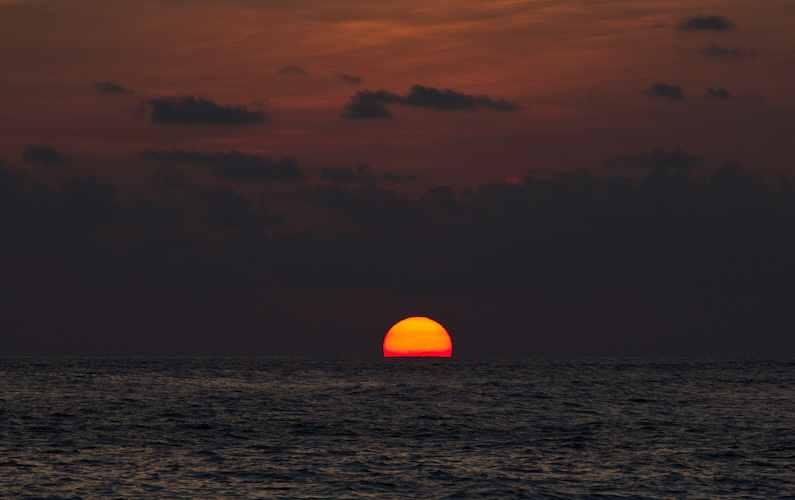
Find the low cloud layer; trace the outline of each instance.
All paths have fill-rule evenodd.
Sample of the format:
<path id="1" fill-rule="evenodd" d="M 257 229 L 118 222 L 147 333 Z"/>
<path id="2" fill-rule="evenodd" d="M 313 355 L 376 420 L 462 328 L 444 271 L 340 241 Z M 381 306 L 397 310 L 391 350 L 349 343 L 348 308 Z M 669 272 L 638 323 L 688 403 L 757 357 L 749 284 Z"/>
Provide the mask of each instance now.
<path id="1" fill-rule="evenodd" d="M 245 105 L 219 104 L 209 100 L 189 95 L 180 97 L 159 97 L 150 100 L 152 122 L 180 124 L 252 124 L 270 121 L 270 115 L 261 111 L 248 109 Z"/>
<path id="2" fill-rule="evenodd" d="M 549 324 L 549 334 L 565 339 L 587 327 L 587 338 L 603 339 L 619 328 L 635 339 L 638 327 L 651 328 L 675 311 L 688 311 L 656 330 L 667 346 L 667 329 L 690 327 L 679 346 L 687 353 L 694 333 L 714 345 L 724 333 L 758 346 L 757 324 L 775 328 L 766 336 L 770 356 L 790 338 L 791 297 L 795 290 L 795 237 L 790 229 L 795 215 L 795 189 L 788 178 L 768 187 L 759 176 L 731 162 L 704 176 L 691 176 L 681 167 L 695 161 L 685 151 L 653 151 L 632 157 L 650 168 L 643 176 L 599 176 L 587 171 L 541 177 L 529 176 L 519 183 L 495 182 L 457 193 L 448 186 L 432 186 L 417 197 L 369 184 L 298 189 L 300 205 L 283 217 L 268 210 L 273 199 L 223 186 L 184 190 L 158 198 L 156 192 L 132 193 L 86 176 L 76 176 L 52 187 L 33 180 L 26 173 L 0 167 L 0 235 L 0 254 L 18 279 L 2 282 L 4 297 L 49 313 L 33 322 L 27 308 L 5 324 L 31 332 L 43 338 L 56 331 L 67 347 L 73 335 L 53 326 L 62 318 L 88 318 L 97 313 L 97 298 L 109 296 L 112 303 L 136 302 L 125 314 L 146 315 L 142 325 L 165 325 L 152 336 L 173 335 L 176 327 L 194 333 L 185 322 L 199 311 L 227 312 L 218 325 L 228 328 L 238 320 L 250 320 L 257 338 L 274 317 L 283 317 L 288 325 L 315 312 L 318 302 L 302 302 L 303 297 L 338 295 L 336 313 L 360 317 L 363 306 L 349 294 L 434 307 L 442 297 L 451 304 L 450 314 L 464 324 L 479 316 L 500 316 L 496 303 L 503 303 L 518 315 L 501 354 L 515 354 L 529 324 Z M 225 164 L 228 156 L 176 151 L 163 160 Z M 590 315 L 567 332 L 561 330 L 559 319 L 585 304 L 605 313 Z M 138 341 L 141 327 L 131 328 L 119 342 Z M 46 287 L 26 286 L 29 278 L 46 280 Z M 635 313 L 644 317 L 633 325 L 625 322 Z M 310 214 L 320 217 L 315 225 L 306 225 Z M 103 333 L 108 325 L 100 321 L 95 326 Z M 289 214 L 299 214 L 301 222 L 292 222 Z M 325 224 L 343 218 L 345 225 Z M 285 297 L 274 304 L 267 297 Z"/>
<path id="3" fill-rule="evenodd" d="M 652 98 L 667 100 L 684 100 L 685 96 L 681 88 L 677 85 L 673 85 L 662 82 L 657 82 L 651 86 L 648 90 L 644 91 L 645 96 Z"/>
<path id="4" fill-rule="evenodd" d="M 514 111 L 522 109 L 517 103 L 480 95 L 472 95 L 448 89 L 440 89 L 418 85 L 413 85 L 408 93 L 401 95 L 389 92 L 385 90 L 371 91 L 367 90 L 359 91 L 350 99 L 343 109 L 342 116 L 349 118 L 388 118 L 392 116 L 386 105 L 397 104 L 405 106 L 429 108 L 446 111 L 467 111 L 477 109 L 488 109 L 502 111 Z"/>
<path id="5" fill-rule="evenodd" d="M 232 181 L 249 182 L 298 181 L 304 179 L 304 174 L 294 159 L 286 157 L 275 160 L 269 159 L 260 155 L 245 153 L 235 150 L 225 153 L 213 153 L 193 151 L 177 150 L 154 150 L 144 151 L 144 156 L 160 162 L 180 162 L 204 165 L 209 165 L 213 174 L 220 178 Z"/>
<path id="6" fill-rule="evenodd" d="M 736 29 L 738 25 L 721 15 L 710 15 L 704 16 L 700 14 L 695 16 L 690 16 L 682 18 L 677 24 L 677 29 L 684 31 L 717 31 L 721 32 Z"/>

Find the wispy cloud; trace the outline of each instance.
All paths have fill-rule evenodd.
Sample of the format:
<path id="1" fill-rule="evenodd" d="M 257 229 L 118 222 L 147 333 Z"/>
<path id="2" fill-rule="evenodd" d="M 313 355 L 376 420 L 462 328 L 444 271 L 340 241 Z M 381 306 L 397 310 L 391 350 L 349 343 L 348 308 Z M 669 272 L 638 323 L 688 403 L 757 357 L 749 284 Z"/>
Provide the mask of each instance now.
<path id="1" fill-rule="evenodd" d="M 362 83 L 363 79 L 362 78 L 358 76 L 345 73 L 337 73 L 338 76 L 344 81 L 351 83 Z"/>
<path id="2" fill-rule="evenodd" d="M 721 15 L 710 15 L 704 16 L 700 14 L 695 16 L 690 16 L 682 18 L 676 25 L 680 31 L 727 31 L 738 28 L 736 24 L 725 17 Z"/>
<path id="3" fill-rule="evenodd" d="M 299 66 L 295 64 L 291 64 L 278 69 L 276 73 L 283 75 L 297 75 L 302 76 L 310 74 L 306 69 Z"/>
<path id="4" fill-rule="evenodd" d="M 262 111 L 250 110 L 246 106 L 217 104 L 213 101 L 190 95 L 178 97 L 159 97 L 148 101 L 152 109 L 151 118 L 153 122 L 180 124 L 250 124 L 270 121 L 270 116 Z"/>
<path id="5" fill-rule="evenodd" d="M 118 84 L 113 83 L 109 81 L 103 82 L 94 82 L 93 85 L 94 92 L 102 94 L 134 94 L 135 91 L 124 87 Z"/>
<path id="6" fill-rule="evenodd" d="M 648 90 L 644 91 L 644 94 L 651 98 L 654 98 L 668 100 L 682 100 L 686 98 L 681 88 L 677 85 L 673 85 L 662 82 L 657 82 L 651 86 Z"/>
<path id="7" fill-rule="evenodd" d="M 718 59 L 726 59 L 757 58 L 757 50 L 753 49 L 748 51 L 738 48 L 733 48 L 717 45 L 711 42 L 710 44 L 700 48 L 697 52 L 701 55 Z"/>
<path id="8" fill-rule="evenodd" d="M 707 89 L 704 97 L 708 99 L 715 100 L 729 100 L 734 99 L 732 95 L 729 91 L 722 87 L 718 86 L 714 86 Z"/>
<path id="9" fill-rule="evenodd" d="M 388 118 L 392 115 L 386 107 L 387 104 L 398 104 L 406 106 L 430 108 L 446 111 L 466 111 L 476 109 L 489 109 L 501 111 L 515 111 L 523 108 L 517 103 L 481 95 L 473 95 L 448 89 L 440 89 L 418 85 L 413 85 L 408 93 L 401 95 L 383 90 L 373 91 L 365 90 L 357 92 L 344 107 L 342 115 L 349 118 Z"/>

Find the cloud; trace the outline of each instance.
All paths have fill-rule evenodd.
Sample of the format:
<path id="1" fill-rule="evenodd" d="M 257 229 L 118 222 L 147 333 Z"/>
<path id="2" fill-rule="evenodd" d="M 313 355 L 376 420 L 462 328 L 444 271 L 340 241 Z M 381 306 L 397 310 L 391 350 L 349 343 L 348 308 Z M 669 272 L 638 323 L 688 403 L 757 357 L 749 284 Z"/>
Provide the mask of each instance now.
<path id="1" fill-rule="evenodd" d="M 209 165 L 213 174 L 221 178 L 232 181 L 247 182 L 298 181 L 304 179 L 304 174 L 294 159 L 286 157 L 275 160 L 268 159 L 260 155 L 245 153 L 233 150 L 227 153 L 205 153 L 194 151 L 186 151 L 177 149 L 172 151 L 155 150 L 143 151 L 144 155 L 152 159 L 163 162 L 183 162 L 197 164 Z"/>
<path id="2" fill-rule="evenodd" d="M 355 170 L 347 167 L 330 167 L 322 166 L 317 169 L 320 177 L 328 182 L 343 183 L 365 182 L 372 183 L 382 181 L 386 181 L 391 183 L 416 181 L 416 177 L 410 174 L 396 174 L 387 172 L 382 175 L 374 172 L 368 164 L 364 163 L 358 166 Z"/>
<path id="3" fill-rule="evenodd" d="M 709 30 L 716 31 L 728 31 L 737 28 L 737 25 L 725 17 L 720 15 L 711 15 L 703 16 L 701 14 L 694 16 L 683 17 L 677 24 L 677 28 L 681 31 L 705 31 Z"/>
<path id="4" fill-rule="evenodd" d="M 149 103 L 152 109 L 151 118 L 152 122 L 180 124 L 250 124 L 270 121 L 270 116 L 262 111 L 249 110 L 246 106 L 216 104 L 215 102 L 198 97 L 189 95 L 180 97 L 162 97 L 151 99 Z"/>
<path id="5" fill-rule="evenodd" d="M 730 100 L 734 98 L 725 88 L 718 86 L 708 88 L 704 96 L 706 99 L 717 100 Z"/>
<path id="6" fill-rule="evenodd" d="M 310 74 L 307 70 L 295 64 L 290 64 L 292 65 L 285 66 L 277 70 L 277 74 L 284 75 L 297 75 L 302 76 Z"/>
<path id="7" fill-rule="evenodd" d="M 260 206 L 260 198 L 222 186 L 165 195 L 150 189 L 131 194 L 82 176 L 54 188 L 32 181 L 25 173 L 0 169 L 0 235 L 0 252 L 12 279 L 0 282 L 5 294 L 27 294 L 7 308 L 6 324 L 48 339 L 49 331 L 73 335 L 57 326 L 92 317 L 110 304 L 135 304 L 136 316 L 125 305 L 90 324 L 98 329 L 116 316 L 137 322 L 123 334 L 126 342 L 140 341 L 141 324 L 164 324 L 152 342 L 200 314 L 199 324 L 223 311 L 219 326 L 231 317 L 242 322 L 246 335 L 266 318 L 283 317 L 286 325 L 314 314 L 325 299 L 335 295 L 334 314 L 357 318 L 375 303 L 390 302 L 389 316 L 415 307 L 442 306 L 466 325 L 473 310 L 491 320 L 516 312 L 515 329 L 531 320 L 545 332 L 566 333 L 559 320 L 573 309 L 588 315 L 576 325 L 592 336 L 626 327 L 627 339 L 650 318 L 676 317 L 660 328 L 661 344 L 671 342 L 664 330 L 691 327 L 680 340 L 685 347 L 706 325 L 722 333 L 740 334 L 761 320 L 779 324 L 781 339 L 790 339 L 791 296 L 795 293 L 795 238 L 791 230 L 795 204 L 791 181 L 769 189 L 756 174 L 731 163 L 704 177 L 689 175 L 681 169 L 657 168 L 639 177 L 599 176 L 585 170 L 569 174 L 530 175 L 518 183 L 492 182 L 459 195 L 448 186 L 432 186 L 417 197 L 371 186 L 332 186 L 300 191 L 306 196 L 289 201 L 304 215 L 293 227 Z M 650 165 L 678 164 L 676 151 L 652 151 L 634 157 Z M 731 311 L 740 310 L 716 326 L 715 311 Z M 505 338 L 505 354 L 520 341 L 520 337 Z M 51 312 L 46 315 L 29 315 L 33 307 Z M 724 329 L 741 318 L 736 330 Z M 749 345 L 759 341 L 758 336 L 749 336 Z M 327 223 L 343 217 L 344 224 Z"/>
<path id="8" fill-rule="evenodd" d="M 362 83 L 363 79 L 361 77 L 344 73 L 337 73 L 338 76 L 343 80 L 350 83 Z"/>
<path id="9" fill-rule="evenodd" d="M 661 82 L 657 82 L 651 86 L 649 90 L 643 92 L 644 94 L 651 98 L 655 98 L 667 100 L 681 100 L 685 99 L 685 95 L 680 87 L 676 85 L 671 85 Z"/>
<path id="10" fill-rule="evenodd" d="M 357 92 L 350 98 L 348 103 L 343 108 L 342 116 L 347 118 L 360 119 L 391 118 L 392 115 L 384 104 L 396 102 L 400 99 L 396 94 L 390 93 L 384 90 L 375 91 L 363 90 Z"/>
<path id="11" fill-rule="evenodd" d="M 522 109 L 517 103 L 480 95 L 472 95 L 447 89 L 440 89 L 418 85 L 413 85 L 408 93 L 400 95 L 383 90 L 373 91 L 366 90 L 358 91 L 343 108 L 342 116 L 350 118 L 390 118 L 392 115 L 386 107 L 387 104 L 398 104 L 406 106 L 430 108 L 446 111 L 466 111 L 476 109 L 489 109 L 501 111 L 516 111 Z"/>
<path id="12" fill-rule="evenodd" d="M 503 111 L 515 111 L 522 108 L 516 103 L 510 102 L 500 99 L 495 99 L 485 96 L 475 96 L 447 89 L 440 90 L 432 87 L 426 87 L 419 85 L 413 85 L 408 94 L 400 98 L 400 103 L 408 106 L 423 107 L 430 107 L 442 110 L 469 110 L 477 108 L 491 109 Z"/>
<path id="13" fill-rule="evenodd" d="M 132 94 L 136 93 L 132 90 L 111 82 L 109 80 L 104 82 L 94 82 L 93 85 L 94 92 L 101 94 Z"/>
<path id="14" fill-rule="evenodd" d="M 720 59 L 726 59 L 757 58 L 757 52 L 755 49 L 750 51 L 745 51 L 739 48 L 731 48 L 717 45 L 711 42 L 710 44 L 699 49 L 698 53 L 705 56 Z"/>
<path id="15" fill-rule="evenodd" d="M 62 155 L 52 147 L 44 145 L 34 145 L 24 150 L 22 157 L 25 161 L 32 162 L 39 162 L 51 165 L 60 165 L 68 163 L 68 159 Z"/>

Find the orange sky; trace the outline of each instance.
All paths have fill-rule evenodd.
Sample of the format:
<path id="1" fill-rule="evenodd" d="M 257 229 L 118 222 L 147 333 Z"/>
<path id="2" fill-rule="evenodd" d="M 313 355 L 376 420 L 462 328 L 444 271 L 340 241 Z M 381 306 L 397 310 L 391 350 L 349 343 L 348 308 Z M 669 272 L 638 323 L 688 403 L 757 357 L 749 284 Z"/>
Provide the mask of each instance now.
<path id="1" fill-rule="evenodd" d="M 756 2 L 734 1 L 691 2 L 585 1 L 408 1 L 377 3 L 360 1 L 320 2 L 152 2 L 29 0 L 0 2 L 0 95 L 3 101 L 0 124 L 0 153 L 12 164 L 29 145 L 45 143 L 78 160 L 72 167 L 97 174 L 109 160 L 120 166 L 145 148 L 175 148 L 220 151 L 231 149 L 295 157 L 301 165 L 355 165 L 365 161 L 376 169 L 413 172 L 430 184 L 468 185 L 515 176 L 540 167 L 558 170 L 599 167 L 607 158 L 659 148 L 682 148 L 704 159 L 711 170 L 729 160 L 766 172 L 789 173 L 794 159 L 786 137 L 795 124 L 791 82 L 795 80 L 795 38 L 792 34 L 795 4 L 786 0 Z M 511 114 L 492 111 L 450 112 L 397 107 L 392 120 L 344 120 L 339 111 L 357 89 L 404 93 L 415 84 L 515 101 L 525 109 Z M 222 103 L 243 104 L 267 110 L 273 121 L 252 126 L 158 125 L 132 112 L 143 99 L 189 94 Z M 674 27 L 681 18 L 701 13 L 724 15 L 739 27 L 730 31 L 680 32 Z M 662 102 L 642 94 L 656 81 L 679 85 L 689 98 L 684 102 Z M 714 59 L 697 53 L 709 43 L 756 54 L 756 58 Z M 138 93 L 113 96 L 93 94 L 92 82 L 111 81 Z M 728 103 L 701 99 L 708 86 L 724 86 L 735 98 Z M 299 65 L 308 75 L 278 74 L 279 68 Z M 359 76 L 362 83 L 344 82 L 339 73 Z"/>

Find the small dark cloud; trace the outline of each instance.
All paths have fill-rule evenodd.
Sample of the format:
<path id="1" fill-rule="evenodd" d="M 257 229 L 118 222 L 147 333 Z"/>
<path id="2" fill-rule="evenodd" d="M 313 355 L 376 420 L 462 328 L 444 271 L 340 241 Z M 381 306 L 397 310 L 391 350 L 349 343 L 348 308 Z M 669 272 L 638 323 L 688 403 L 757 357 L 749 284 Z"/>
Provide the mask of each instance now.
<path id="1" fill-rule="evenodd" d="M 506 101 L 502 99 L 495 99 L 485 96 L 476 96 L 447 89 L 442 90 L 431 87 L 426 87 L 419 85 L 413 85 L 408 94 L 400 98 L 400 103 L 408 106 L 423 107 L 430 107 L 442 110 L 469 110 L 477 108 L 491 109 L 503 111 L 515 111 L 522 108 L 516 103 Z"/>
<path id="2" fill-rule="evenodd" d="M 382 90 L 376 91 L 363 90 L 356 93 L 343 108 L 342 116 L 350 118 L 390 118 L 392 115 L 386 107 L 387 104 L 398 104 L 406 106 L 432 108 L 447 111 L 464 111 L 476 109 L 489 109 L 501 111 L 514 111 L 522 109 L 517 103 L 480 95 L 472 95 L 447 89 L 440 89 L 418 85 L 413 85 L 408 93 L 401 95 Z"/>
<path id="3" fill-rule="evenodd" d="M 361 77 L 344 73 L 338 73 L 338 76 L 344 81 L 351 83 L 357 83 L 355 84 L 362 83 L 362 80 L 363 81 Z"/>
<path id="4" fill-rule="evenodd" d="M 678 22 L 677 27 L 680 31 L 705 31 L 709 30 L 716 31 L 728 31 L 737 28 L 737 25 L 725 17 L 720 15 L 710 15 L 704 16 L 700 15 L 685 17 Z"/>
<path id="5" fill-rule="evenodd" d="M 55 149 L 49 146 L 43 145 L 34 145 L 24 150 L 22 157 L 25 161 L 34 162 L 39 162 L 51 165 L 60 165 L 65 164 L 69 161 Z"/>
<path id="6" fill-rule="evenodd" d="M 400 97 L 396 94 L 390 93 L 383 90 L 375 91 L 363 90 L 357 91 L 355 95 L 350 98 L 348 103 L 343 108 L 342 116 L 347 118 L 360 119 L 390 118 L 393 116 L 383 104 L 397 102 Z"/>
<path id="7" fill-rule="evenodd" d="M 209 165 L 213 174 L 221 178 L 233 181 L 250 182 L 298 181 L 304 179 L 304 174 L 294 159 L 286 157 L 276 160 L 271 160 L 260 155 L 245 153 L 233 150 L 227 153 L 206 153 L 194 151 L 174 150 L 169 151 L 157 150 L 150 150 L 143 153 L 147 157 L 158 161 L 171 162 L 183 162 L 197 164 Z"/>
<path id="8" fill-rule="evenodd" d="M 111 82 L 109 80 L 104 82 L 93 82 L 93 88 L 96 93 L 103 94 L 132 94 L 136 93 L 132 90 Z"/>
<path id="9" fill-rule="evenodd" d="M 281 75 L 297 75 L 302 76 L 310 74 L 307 70 L 295 64 L 292 64 L 278 69 L 277 73 Z"/>
<path id="10" fill-rule="evenodd" d="M 212 101 L 190 95 L 179 97 L 162 97 L 151 99 L 149 103 L 152 109 L 151 118 L 152 122 L 183 124 L 250 124 L 270 121 L 270 116 L 262 111 L 249 110 L 246 106 L 216 104 Z"/>
<path id="11" fill-rule="evenodd" d="M 680 87 L 676 85 L 671 85 L 661 82 L 657 82 L 651 86 L 649 90 L 644 91 L 644 94 L 651 98 L 655 98 L 669 100 L 681 100 L 685 99 L 685 95 Z"/>
<path id="12" fill-rule="evenodd" d="M 700 163 L 700 159 L 696 156 L 681 148 L 669 151 L 654 148 L 649 152 L 643 152 L 633 155 L 620 155 L 605 162 L 604 166 L 609 169 L 618 169 L 624 167 L 641 167 L 653 169 L 662 168 L 668 168 L 682 170 L 688 170 Z"/>
<path id="13" fill-rule="evenodd" d="M 706 92 L 703 98 L 714 100 L 730 100 L 734 98 L 725 88 L 718 86 L 709 87 Z"/>
<path id="14" fill-rule="evenodd" d="M 711 42 L 710 44 L 700 48 L 697 52 L 701 55 L 718 59 L 726 59 L 757 58 L 757 52 L 755 49 L 748 51 L 738 48 L 731 48 L 717 45 Z"/>
<path id="15" fill-rule="evenodd" d="M 319 177 L 328 182 L 343 183 L 367 182 L 370 183 L 384 181 L 392 183 L 416 181 L 416 177 L 410 174 L 399 174 L 391 173 L 377 174 L 368 164 L 364 163 L 358 166 L 355 170 L 348 167 L 332 167 L 322 166 L 318 168 Z"/>

